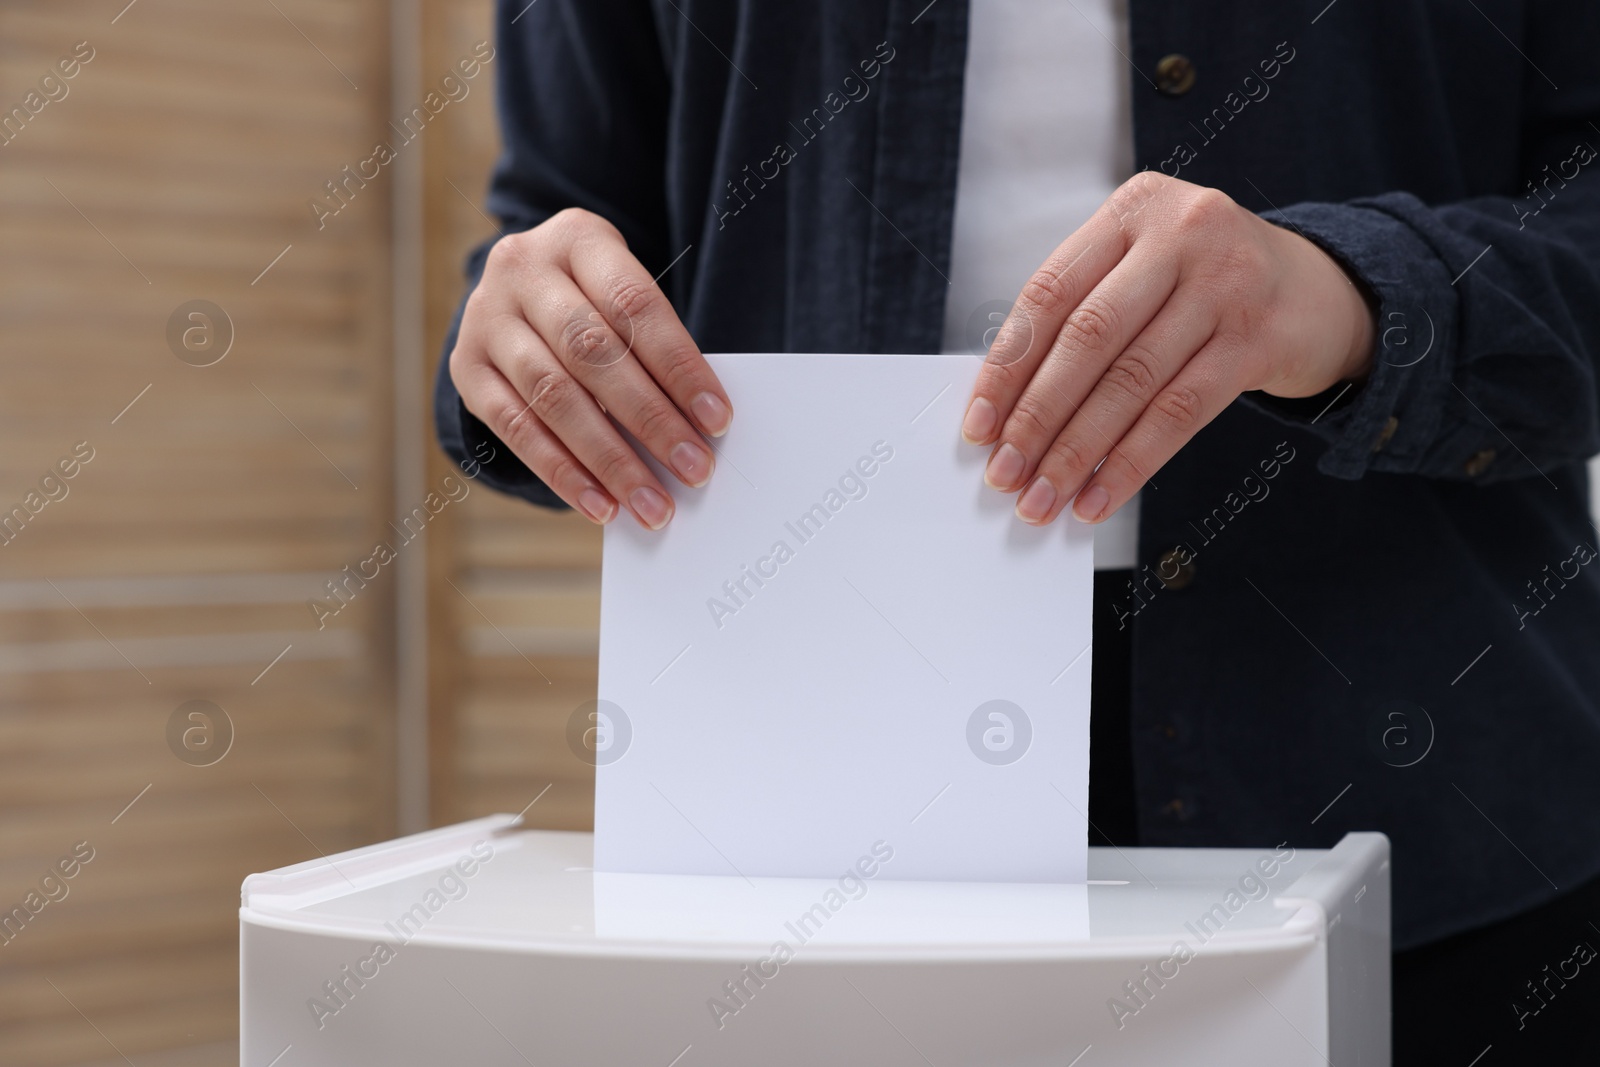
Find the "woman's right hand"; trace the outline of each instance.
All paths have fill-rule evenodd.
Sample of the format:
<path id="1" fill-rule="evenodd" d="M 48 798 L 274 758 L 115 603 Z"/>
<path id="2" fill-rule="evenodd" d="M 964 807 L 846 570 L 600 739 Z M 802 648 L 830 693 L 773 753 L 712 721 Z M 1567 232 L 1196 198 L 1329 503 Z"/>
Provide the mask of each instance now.
<path id="1" fill-rule="evenodd" d="M 699 488 L 711 477 L 715 457 L 702 436 L 725 434 L 733 413 L 725 392 L 666 298 L 612 224 L 592 212 L 569 208 L 530 230 L 501 238 L 491 249 L 480 283 L 467 303 L 448 369 L 464 404 L 559 497 L 599 525 L 611 521 L 620 501 L 644 527 L 658 531 L 673 517 L 672 497 L 612 422 L 620 424 L 684 484 Z"/>

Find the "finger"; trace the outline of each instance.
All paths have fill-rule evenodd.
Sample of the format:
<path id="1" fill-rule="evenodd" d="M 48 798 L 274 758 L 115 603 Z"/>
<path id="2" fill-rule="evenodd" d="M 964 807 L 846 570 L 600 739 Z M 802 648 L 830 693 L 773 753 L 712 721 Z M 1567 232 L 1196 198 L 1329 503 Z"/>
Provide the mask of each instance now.
<path id="1" fill-rule="evenodd" d="M 568 275 L 553 271 L 541 281 L 537 291 L 527 294 L 524 311 L 542 340 L 573 379 L 596 398 L 653 456 L 690 487 L 704 486 L 713 472 L 714 458 L 705 441 L 632 354 L 633 329 L 604 317 Z"/>
<path id="2" fill-rule="evenodd" d="M 1036 473 L 1018 499 L 1016 513 L 1023 521 L 1038 525 L 1051 522 L 1074 496 L 1164 387 L 1176 376 L 1184 365 L 1212 339 L 1217 319 L 1215 310 L 1179 288 L 1145 329 L 1113 360 L 1037 466 Z M 1138 471 L 1146 479 L 1154 471 Z"/>
<path id="3" fill-rule="evenodd" d="M 987 444 L 995 438 L 1012 407 L 1070 315 L 1094 287 L 1120 262 L 1131 246 L 1146 202 L 1166 183 L 1160 176 L 1145 172 L 1125 183 L 1070 237 L 1057 248 L 1021 290 L 1010 314 L 999 330 L 978 376 L 963 424 L 963 436 L 972 443 Z"/>
<path id="4" fill-rule="evenodd" d="M 1201 429 L 1225 409 L 1240 393 L 1236 369 L 1244 361 L 1234 341 L 1213 340 L 1203 347 L 1157 395 L 1073 502 L 1074 515 L 1084 522 L 1100 522 L 1131 499 L 1147 480 L 1147 474 L 1153 474 Z"/>
<path id="5" fill-rule="evenodd" d="M 1178 263 L 1175 257 L 1136 249 L 1118 263 L 1066 319 L 1049 352 L 1005 418 L 1005 424 L 985 472 L 986 483 L 1007 492 L 1021 486 L 1114 361 L 1158 313 L 1177 287 Z M 1109 447 L 1108 443 L 1089 446 L 1094 454 L 1078 457 L 1091 468 Z"/>
<path id="6" fill-rule="evenodd" d="M 534 415 L 526 401 L 493 364 L 486 359 L 458 372 L 456 361 L 452 361 L 452 376 L 467 409 L 477 417 L 548 487 L 567 504 L 597 524 L 604 525 L 613 518 L 618 508 L 613 498 L 541 421 Z"/>
<path id="7" fill-rule="evenodd" d="M 1050 349 L 1068 315 L 1125 254 L 1127 245 L 1119 236 L 1093 219 L 1059 247 L 1027 282 L 1001 326 L 980 370 L 962 425 L 962 436 L 971 443 L 987 444 L 994 440 L 1016 401 Z"/>
<path id="8" fill-rule="evenodd" d="M 494 364 L 523 399 L 523 405 L 550 430 L 616 501 L 622 502 L 642 525 L 655 531 L 669 522 L 673 512 L 672 498 L 602 410 L 593 395 L 562 366 L 548 346 L 523 321 L 503 317 L 489 349 Z"/>
<path id="9" fill-rule="evenodd" d="M 715 437 L 726 433 L 733 414 L 728 396 L 657 283 L 627 249 L 619 235 L 599 231 L 575 243 L 569 260 L 574 280 L 600 312 L 632 346 L 632 354 L 681 412 L 688 416 L 702 433 Z"/>

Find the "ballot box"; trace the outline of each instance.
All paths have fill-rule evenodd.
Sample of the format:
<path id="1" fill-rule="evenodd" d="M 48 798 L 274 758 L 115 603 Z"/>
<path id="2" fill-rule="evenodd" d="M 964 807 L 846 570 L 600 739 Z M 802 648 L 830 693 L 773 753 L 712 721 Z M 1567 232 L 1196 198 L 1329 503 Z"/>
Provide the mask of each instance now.
<path id="1" fill-rule="evenodd" d="M 892 847 L 878 841 L 832 880 L 594 872 L 590 834 L 521 829 L 513 816 L 494 816 L 247 877 L 240 907 L 242 1067 L 394 1067 L 466 1063 L 653 1067 L 863 1065 L 1041 1067 L 1170 1064 L 1373 1067 L 1390 1063 L 1388 839 L 1377 833 L 1349 834 L 1332 849 L 1090 849 L 1088 884 L 903 881 L 892 878 Z"/>

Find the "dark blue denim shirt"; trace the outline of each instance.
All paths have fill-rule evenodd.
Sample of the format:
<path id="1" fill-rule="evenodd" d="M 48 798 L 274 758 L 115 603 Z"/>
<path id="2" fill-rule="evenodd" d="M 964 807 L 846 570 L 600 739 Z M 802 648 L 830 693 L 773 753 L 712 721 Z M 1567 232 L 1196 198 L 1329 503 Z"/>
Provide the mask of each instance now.
<path id="1" fill-rule="evenodd" d="M 1413 945 L 1529 908 L 1600 873 L 1600 580 L 1584 460 L 1600 450 L 1600 176 L 1600 5 L 1593 0 L 1242 0 L 1132 0 L 1131 79 L 1137 164 L 1209 186 L 1324 246 L 1371 290 L 1382 340 L 1375 369 L 1363 385 L 1301 403 L 1242 397 L 1161 471 L 1143 498 L 1138 571 L 1117 613 L 1134 630 L 1133 724 L 1141 841 L 1159 846 L 1330 845 L 1348 830 L 1383 830 L 1393 839 L 1396 946 Z M 719 0 L 501 0 L 496 63 L 504 148 L 488 201 L 510 233 L 576 204 L 611 219 L 652 274 L 673 264 L 661 283 L 704 351 L 938 351 L 946 297 L 968 21 L 966 0 L 824 0 L 811 4 Z M 441 368 L 436 413 L 442 445 L 459 460 L 491 433 L 466 411 Z M 502 446 L 484 481 L 540 505 L 560 503 Z M 481 248 L 467 266 L 474 284 L 485 260 Z"/>

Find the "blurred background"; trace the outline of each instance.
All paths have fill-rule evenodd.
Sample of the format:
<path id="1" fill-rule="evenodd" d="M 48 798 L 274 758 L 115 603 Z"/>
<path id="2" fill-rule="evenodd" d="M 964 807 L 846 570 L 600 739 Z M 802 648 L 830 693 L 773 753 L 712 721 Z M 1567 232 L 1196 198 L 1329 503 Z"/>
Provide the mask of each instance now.
<path id="1" fill-rule="evenodd" d="M 429 384 L 444 330 L 461 293 L 461 259 L 494 229 L 480 209 L 495 142 L 489 0 L 3 0 L 0 12 L 0 676 L 0 1064 L 236 1064 L 238 887 L 245 875 L 493 811 L 526 812 L 533 826 L 588 828 L 593 777 L 561 740 L 567 714 L 594 693 L 599 534 L 587 523 L 498 498 L 472 482 L 464 499 L 449 498 L 429 419 Z M 375 579 L 330 593 L 327 583 L 366 564 L 379 540 L 396 548 Z M 93 855 L 69 878 L 45 877 L 74 852 Z M 423 507 L 406 536 L 389 525 Z"/>

